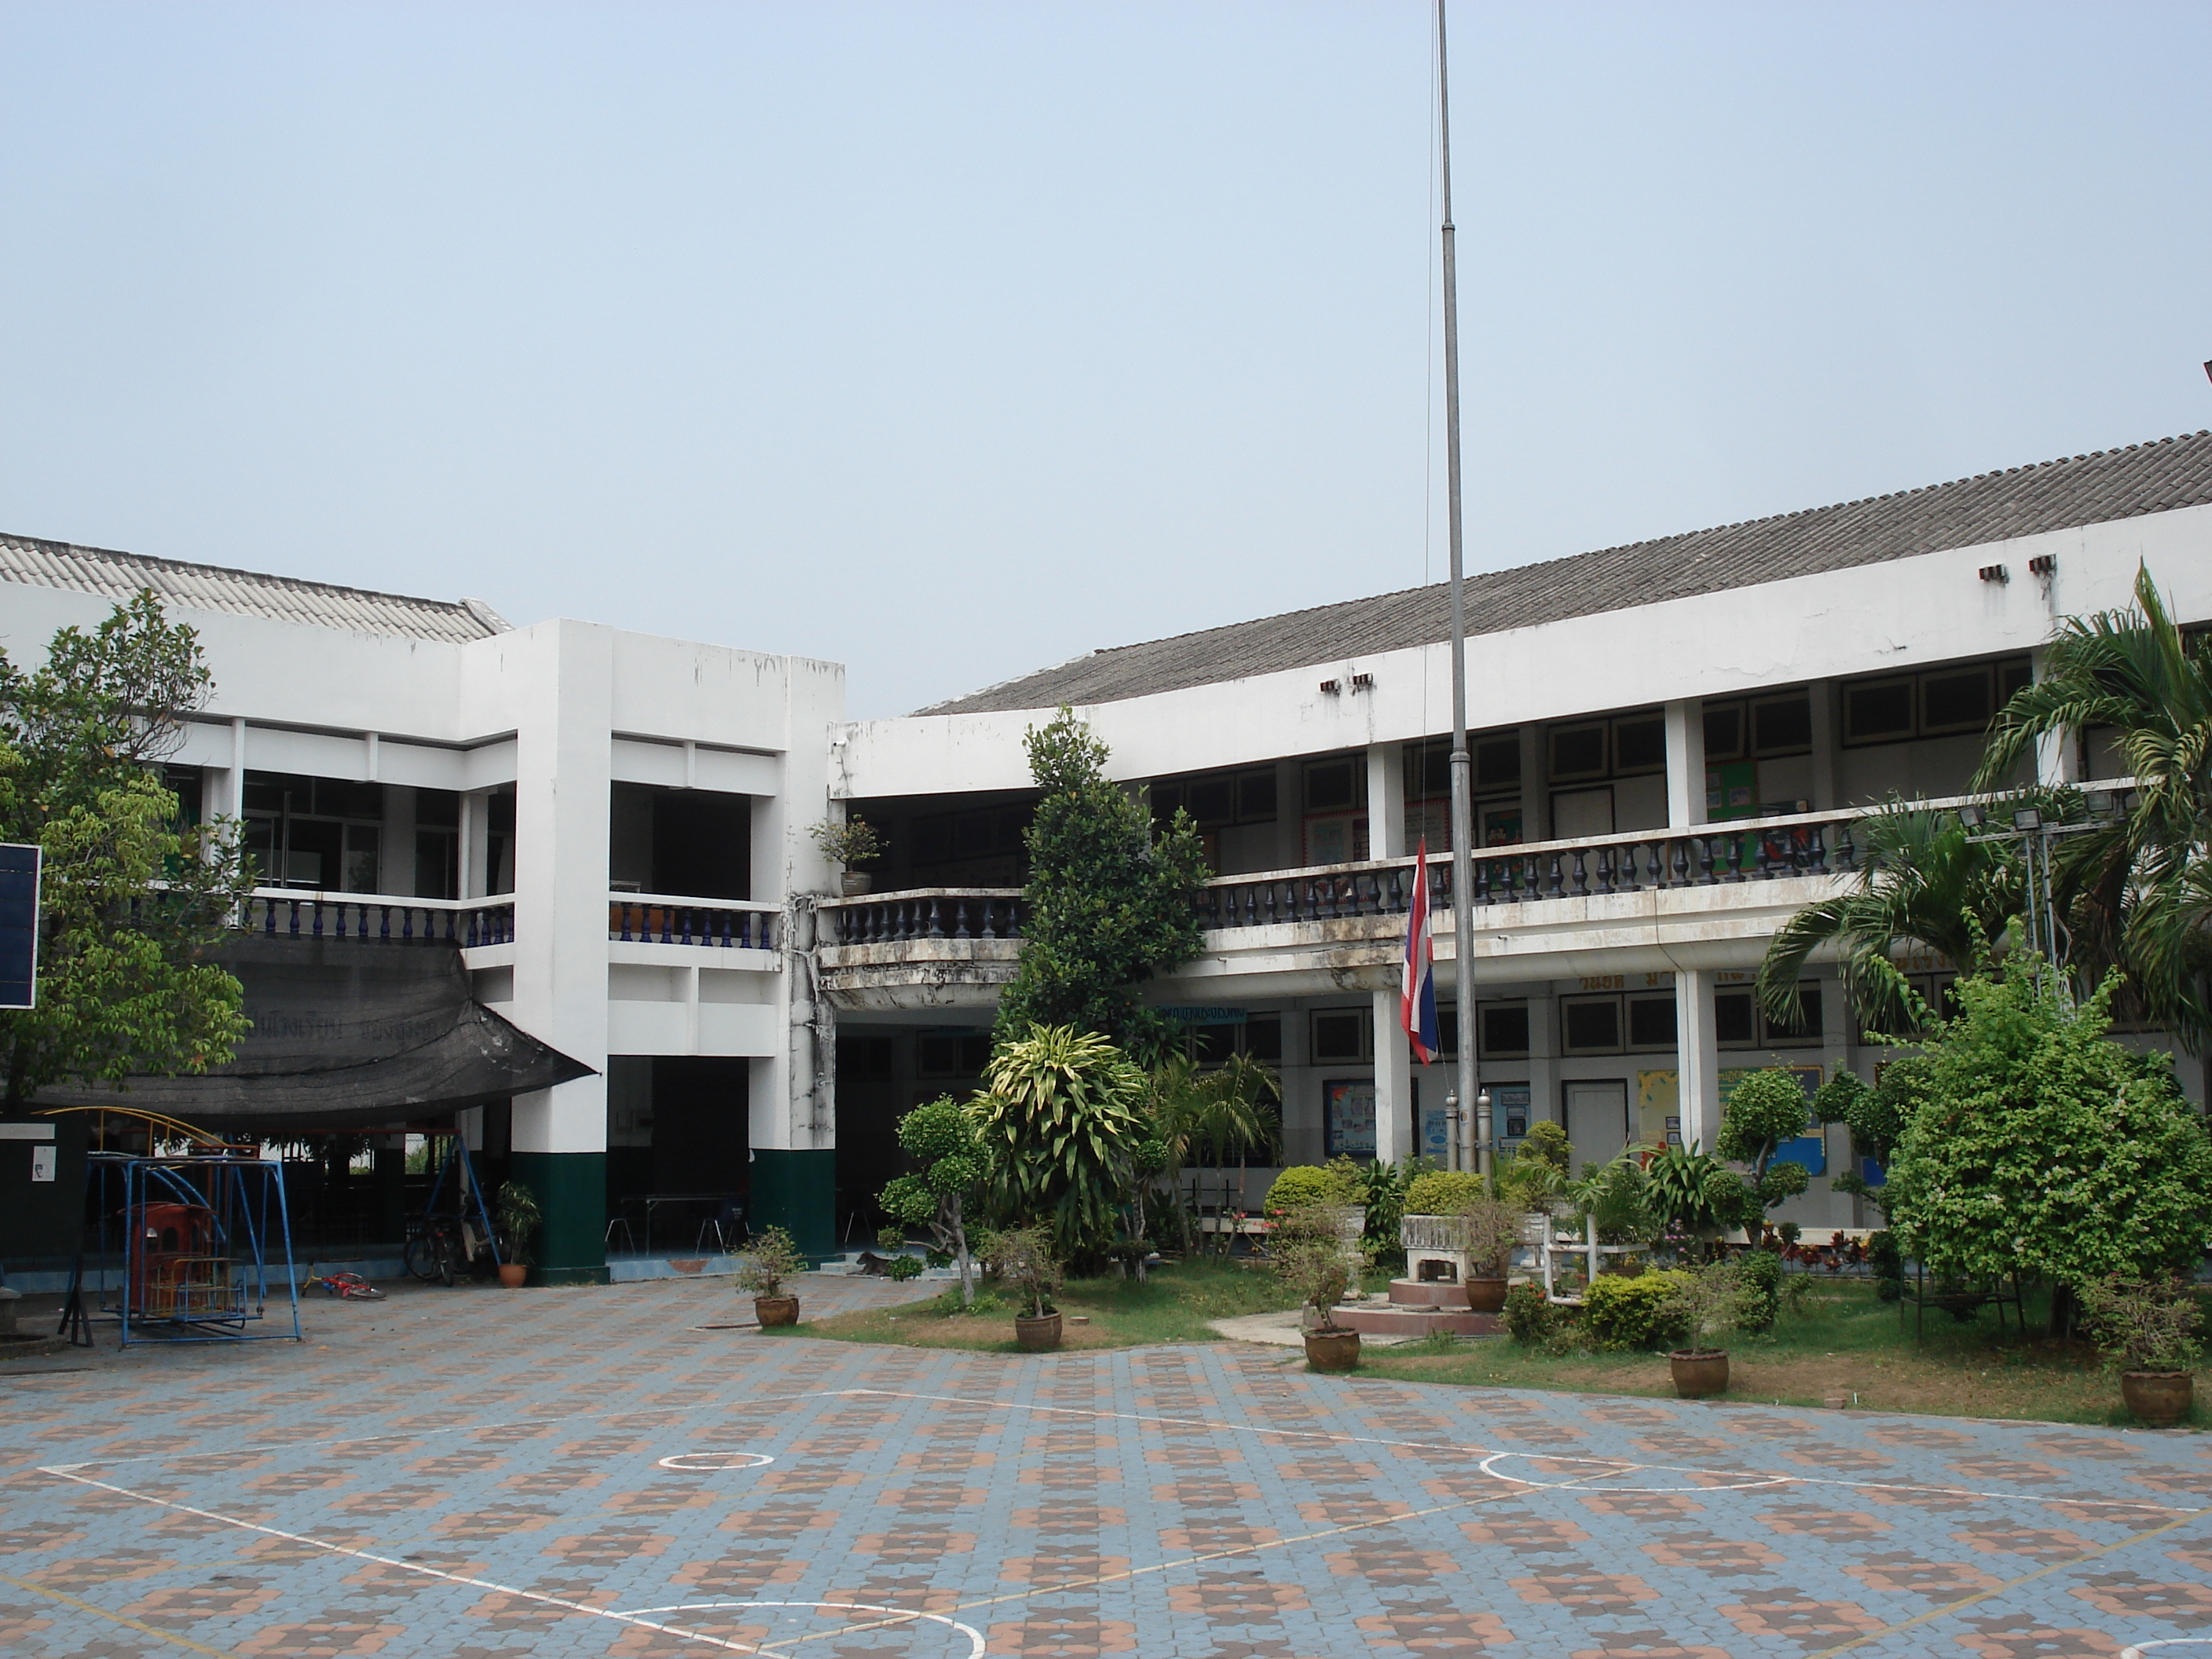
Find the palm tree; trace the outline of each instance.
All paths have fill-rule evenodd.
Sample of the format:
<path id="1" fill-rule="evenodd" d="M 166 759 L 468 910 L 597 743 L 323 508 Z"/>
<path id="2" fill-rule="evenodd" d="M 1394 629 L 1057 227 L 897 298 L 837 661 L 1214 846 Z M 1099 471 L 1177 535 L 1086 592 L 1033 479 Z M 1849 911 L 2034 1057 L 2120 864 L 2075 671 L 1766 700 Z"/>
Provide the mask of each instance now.
<path id="1" fill-rule="evenodd" d="M 1976 783 L 1983 788 L 2008 775 L 2035 742 L 2100 728 L 2111 731 L 2135 786 L 2134 803 L 2123 821 L 2062 843 L 2054 884 L 2077 944 L 2076 969 L 2123 966 L 2146 1012 L 2196 1052 L 2212 1032 L 2204 981 L 2212 958 L 2212 640 L 2185 635 L 2145 568 L 2138 566 L 2135 607 L 2065 620 L 2045 652 L 2041 679 L 2015 694 L 1998 714 Z"/>
<path id="2" fill-rule="evenodd" d="M 2003 843 L 1972 841 L 1954 816 L 1892 803 L 1856 826 L 1863 842 L 1855 890 L 1802 908 L 1776 933 L 1758 971 L 1756 993 L 1769 1018 L 1794 1024 L 1804 1018 L 1797 986 L 1805 963 L 1824 946 L 1836 951 L 1846 993 L 1863 1019 L 1874 1026 L 1911 1026 L 1918 1021 L 1908 984 L 1894 957 L 1915 948 L 1935 951 L 1964 969 L 1992 950 L 2020 906 L 2019 863 Z"/>

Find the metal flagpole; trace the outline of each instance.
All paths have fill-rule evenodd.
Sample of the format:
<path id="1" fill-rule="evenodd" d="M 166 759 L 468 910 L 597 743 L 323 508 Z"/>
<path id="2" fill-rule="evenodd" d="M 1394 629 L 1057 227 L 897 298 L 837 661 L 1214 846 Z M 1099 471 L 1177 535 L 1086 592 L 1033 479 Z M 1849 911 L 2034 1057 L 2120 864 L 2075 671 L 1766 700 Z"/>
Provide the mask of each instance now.
<path id="1" fill-rule="evenodd" d="M 1452 210 L 1445 0 L 1435 0 L 1442 217 L 1442 271 L 1452 671 L 1452 746 L 1450 757 L 1454 966 L 1457 1019 L 1456 1093 L 1462 1121 L 1474 1119 L 1475 1169 L 1486 1176 L 1492 1172 L 1493 1137 L 1489 1104 L 1477 1086 L 1474 988 L 1472 972 L 1473 839 L 1471 756 L 1468 748 L 1455 250 Z"/>

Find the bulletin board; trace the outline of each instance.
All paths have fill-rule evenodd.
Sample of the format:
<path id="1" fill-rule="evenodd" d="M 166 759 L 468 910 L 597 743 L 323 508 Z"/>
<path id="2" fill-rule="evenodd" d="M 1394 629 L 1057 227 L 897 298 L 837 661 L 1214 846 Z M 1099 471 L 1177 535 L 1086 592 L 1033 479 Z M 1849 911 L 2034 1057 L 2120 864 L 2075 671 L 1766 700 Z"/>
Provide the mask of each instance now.
<path id="1" fill-rule="evenodd" d="M 1371 1079 L 1325 1080 L 1323 1084 L 1325 1155 L 1372 1158 L 1376 1148 L 1376 1085 Z"/>

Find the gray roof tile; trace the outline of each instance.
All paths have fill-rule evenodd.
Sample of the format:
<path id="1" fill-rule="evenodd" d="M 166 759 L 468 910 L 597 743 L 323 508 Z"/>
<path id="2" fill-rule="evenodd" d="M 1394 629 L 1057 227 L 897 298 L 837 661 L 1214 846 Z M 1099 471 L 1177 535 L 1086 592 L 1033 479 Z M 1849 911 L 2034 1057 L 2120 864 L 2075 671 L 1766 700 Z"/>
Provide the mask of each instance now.
<path id="1" fill-rule="evenodd" d="M 2199 432 L 1839 504 L 1650 540 L 1467 578 L 1470 633 L 1494 632 L 2212 502 L 2212 432 Z M 915 712 L 928 714 L 1013 711 L 1116 701 L 1443 641 L 1449 638 L 1449 585 L 1442 583 L 1101 651 Z"/>
<path id="2" fill-rule="evenodd" d="M 63 589 L 124 599 L 143 587 L 179 606 L 381 635 L 454 642 L 467 642 L 509 630 L 509 625 L 481 600 L 438 601 L 0 533 L 0 581 Z"/>

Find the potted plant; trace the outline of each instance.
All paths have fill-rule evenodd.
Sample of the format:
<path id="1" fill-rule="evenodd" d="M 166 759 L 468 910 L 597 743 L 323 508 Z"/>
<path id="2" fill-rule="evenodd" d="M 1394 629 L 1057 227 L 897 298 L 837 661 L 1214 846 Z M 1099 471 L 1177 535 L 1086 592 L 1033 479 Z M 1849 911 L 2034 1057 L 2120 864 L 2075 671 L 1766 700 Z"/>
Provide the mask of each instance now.
<path id="1" fill-rule="evenodd" d="M 1275 1273 L 1317 1316 L 1316 1324 L 1303 1333 L 1307 1361 L 1315 1370 L 1338 1372 L 1355 1370 L 1360 1360 L 1359 1333 L 1336 1325 L 1334 1311 L 1364 1268 L 1368 1258 L 1363 1248 L 1346 1244 L 1346 1206 L 1311 1201 L 1296 1206 L 1277 1215 L 1267 1236 L 1268 1258 Z"/>
<path id="2" fill-rule="evenodd" d="M 2120 1373 L 2123 1399 L 2130 1412 L 2150 1426 L 2166 1427 L 2186 1419 L 2193 1407 L 2193 1371 L 2203 1352 L 2197 1336 L 2202 1311 L 2188 1279 L 2178 1273 L 2157 1277 L 2110 1276 L 2081 1290 L 2086 1328 Z"/>
<path id="3" fill-rule="evenodd" d="M 1508 1289 L 1508 1271 L 1512 1253 L 1522 1236 L 1523 1215 L 1518 1206 L 1506 1200 L 1480 1190 L 1462 1203 L 1455 1218 L 1468 1265 L 1466 1285 L 1468 1309 L 1474 1312 L 1496 1313 L 1504 1308 Z"/>
<path id="4" fill-rule="evenodd" d="M 881 857 L 888 843 L 866 819 L 852 816 L 842 822 L 826 819 L 811 826 L 807 833 L 828 860 L 844 866 L 841 888 L 844 896 L 859 896 L 872 890 L 872 876 L 854 867 Z"/>
<path id="5" fill-rule="evenodd" d="M 1016 1290 L 1027 1313 L 1018 1313 L 1015 1320 L 1017 1346 L 1024 1352 L 1047 1352 L 1059 1348 L 1062 1334 L 1062 1316 L 1050 1299 L 1060 1281 L 1063 1269 L 1053 1253 L 1052 1236 L 1046 1228 L 1032 1226 L 1006 1230 L 989 1237 L 982 1252 L 1004 1283 Z"/>
<path id="6" fill-rule="evenodd" d="M 1745 1321 L 1750 1296 L 1738 1265 L 1730 1260 L 1711 1263 L 1693 1273 L 1674 1275 L 1679 1280 L 1662 1304 L 1661 1317 L 1678 1333 L 1684 1346 L 1668 1355 L 1677 1396 L 1686 1399 L 1704 1398 L 1726 1392 L 1729 1382 L 1729 1353 L 1720 1344 L 1723 1339 Z"/>
<path id="7" fill-rule="evenodd" d="M 752 1294 L 757 1322 L 763 1328 L 796 1325 L 799 1305 L 797 1295 L 786 1293 L 785 1279 L 806 1269 L 806 1259 L 788 1231 L 780 1226 L 770 1226 L 753 1233 L 738 1258 L 736 1282 L 739 1291 Z"/>
<path id="8" fill-rule="evenodd" d="M 530 1242 L 543 1224 L 543 1212 L 532 1188 L 523 1182 L 510 1180 L 500 1186 L 495 1199 L 495 1221 L 501 1249 L 499 1279 L 506 1288 L 520 1288 L 526 1283 L 530 1264 Z"/>

